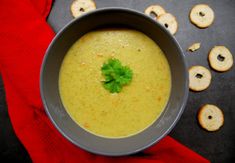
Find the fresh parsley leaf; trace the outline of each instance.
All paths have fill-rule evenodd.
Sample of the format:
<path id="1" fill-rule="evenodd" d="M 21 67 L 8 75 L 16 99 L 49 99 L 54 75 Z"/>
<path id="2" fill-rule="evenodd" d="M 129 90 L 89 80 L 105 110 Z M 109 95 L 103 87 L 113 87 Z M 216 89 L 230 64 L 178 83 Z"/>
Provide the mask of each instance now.
<path id="1" fill-rule="evenodd" d="M 109 90 L 112 93 L 118 93 L 121 91 L 123 86 L 128 84 L 131 82 L 133 74 L 132 70 L 128 67 L 126 66 L 122 66 L 121 62 L 117 59 L 109 59 L 106 63 L 105 62 L 101 68 L 102 74 L 103 75 L 105 79 L 106 80 L 102 82 L 105 89 Z"/>

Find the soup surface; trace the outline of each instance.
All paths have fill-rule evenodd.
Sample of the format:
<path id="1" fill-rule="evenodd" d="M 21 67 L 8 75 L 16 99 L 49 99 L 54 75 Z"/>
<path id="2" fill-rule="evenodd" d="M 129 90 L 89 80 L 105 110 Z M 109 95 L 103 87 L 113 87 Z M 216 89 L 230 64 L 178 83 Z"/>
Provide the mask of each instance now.
<path id="1" fill-rule="evenodd" d="M 136 30 L 119 28 L 117 29 L 103 29 L 90 32 L 86 34 L 74 43 L 74 44 L 68 51 L 64 59 L 60 70 L 59 81 L 59 89 L 61 98 L 64 106 L 71 118 L 80 126 L 87 131 L 99 136 L 111 138 L 117 138 L 130 136 L 139 133 L 151 125 L 157 119 L 164 109 L 167 103 L 170 94 L 171 84 L 170 68 L 164 54 L 155 42 L 144 34 Z M 102 65 L 110 58 L 114 58 L 120 60 L 122 64 L 129 67 L 133 73 L 132 81 L 128 85 L 124 86 L 120 93 L 111 93 L 103 87 L 102 81 L 104 80 L 101 70 Z"/>

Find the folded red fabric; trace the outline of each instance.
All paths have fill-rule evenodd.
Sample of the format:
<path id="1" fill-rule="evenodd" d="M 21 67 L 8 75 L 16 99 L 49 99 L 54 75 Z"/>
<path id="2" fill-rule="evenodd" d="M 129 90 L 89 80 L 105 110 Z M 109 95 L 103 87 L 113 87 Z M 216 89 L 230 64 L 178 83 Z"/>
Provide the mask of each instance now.
<path id="1" fill-rule="evenodd" d="M 54 33 L 45 20 L 52 4 L 52 0 L 1 0 L 0 11 L 0 70 L 4 83 L 9 114 L 16 134 L 27 150 L 33 162 L 84 162 L 133 162 L 141 163 L 150 162 L 157 162 L 161 163 L 166 162 L 174 163 L 175 162 L 206 163 L 209 161 L 182 145 L 168 136 L 152 147 L 144 151 L 140 154 L 122 157 L 107 157 L 95 155 L 80 149 L 69 142 L 56 130 L 46 115 L 41 100 L 39 90 L 39 74 L 43 56 L 47 47 L 54 36 Z"/>

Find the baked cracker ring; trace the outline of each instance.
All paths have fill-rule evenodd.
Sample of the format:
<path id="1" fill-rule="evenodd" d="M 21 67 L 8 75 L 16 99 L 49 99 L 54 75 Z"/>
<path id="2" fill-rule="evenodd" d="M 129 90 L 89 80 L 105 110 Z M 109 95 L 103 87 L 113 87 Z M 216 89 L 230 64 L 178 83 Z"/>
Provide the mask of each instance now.
<path id="1" fill-rule="evenodd" d="M 196 5 L 191 9 L 189 17 L 190 17 L 190 21 L 195 25 L 200 28 L 206 28 L 210 26 L 213 22 L 214 20 L 214 16 L 215 18 L 213 10 L 206 4 L 199 4 L 197 5 Z"/>
<path id="2" fill-rule="evenodd" d="M 164 14 L 158 17 L 158 19 L 157 19 L 159 23 L 163 25 L 169 32 L 170 30 L 170 33 L 174 35 L 177 31 L 178 27 L 178 24 L 176 19 L 172 14 L 168 13 L 167 13 L 165 14 Z"/>
<path id="3" fill-rule="evenodd" d="M 157 18 L 161 15 L 165 14 L 166 12 L 164 8 L 162 6 L 158 5 L 152 5 L 148 7 L 145 9 L 145 14 L 149 15 L 150 17 L 152 13 L 153 14 L 155 19 L 156 18 Z"/>
<path id="4" fill-rule="evenodd" d="M 198 121 L 202 128 L 203 128 L 208 131 L 216 131 L 220 129 L 223 126 L 224 122 L 224 116 L 222 111 L 221 110 L 221 109 L 214 105 L 209 104 L 205 104 L 207 105 L 202 106 L 199 111 L 198 114 Z"/>
<path id="5" fill-rule="evenodd" d="M 87 12 L 91 11 L 96 9 L 96 5 L 94 1 L 92 0 L 74 0 L 71 5 L 70 9 L 73 16 L 74 17 L 76 18 Z"/>
<path id="6" fill-rule="evenodd" d="M 210 66 L 215 70 L 218 71 L 222 72 L 227 71 L 233 66 L 233 57 L 230 51 L 224 46 L 215 46 L 214 49 L 213 47 L 209 53 L 208 58 Z"/>
<path id="7" fill-rule="evenodd" d="M 192 66 L 189 70 L 189 88 L 194 91 L 200 91 L 204 90 L 208 88 L 211 82 L 211 78 L 212 78 L 210 71 L 206 68 L 202 66 Z"/>

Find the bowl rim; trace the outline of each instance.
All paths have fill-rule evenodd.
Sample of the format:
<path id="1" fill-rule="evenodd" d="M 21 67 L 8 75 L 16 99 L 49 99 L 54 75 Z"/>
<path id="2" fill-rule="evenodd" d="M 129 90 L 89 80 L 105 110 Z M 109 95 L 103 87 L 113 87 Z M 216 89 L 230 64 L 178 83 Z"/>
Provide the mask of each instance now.
<path id="1" fill-rule="evenodd" d="M 105 156 L 122 156 L 134 154 L 143 150 L 155 144 L 161 140 L 166 136 L 168 135 L 171 130 L 172 130 L 179 120 L 186 106 L 189 93 L 189 85 L 188 87 L 189 82 L 187 68 L 188 66 L 182 49 L 180 45 L 173 35 L 159 23 L 152 18 L 145 14 L 137 10 L 132 9 L 123 7 L 104 7 L 106 8 L 102 8 L 98 9 L 85 13 L 77 18 L 74 19 L 69 22 L 62 28 L 57 32 L 55 36 L 50 43 L 44 55 L 41 66 L 40 71 L 40 79 L 39 83 L 40 87 L 40 93 L 43 104 L 45 110 L 47 115 L 52 123 L 55 127 L 63 136 L 65 138 L 77 147 L 94 154 L 97 154 Z M 139 16 L 141 16 L 156 24 L 158 24 L 157 26 L 167 34 L 171 37 L 169 37 L 174 43 L 178 49 L 183 63 L 185 79 L 184 92 L 184 96 L 181 104 L 179 108 L 179 111 L 170 127 L 159 137 L 155 139 L 151 143 L 147 144 L 144 146 L 133 151 L 122 153 L 115 154 L 107 152 L 93 151 L 89 150 L 87 147 L 80 144 L 76 142 L 64 133 L 57 124 L 54 120 L 49 111 L 45 96 L 44 97 L 43 84 L 43 77 L 45 65 L 49 52 L 51 48 L 58 38 L 62 35 L 65 30 L 71 26 L 77 21 L 91 15 L 102 12 L 106 12 L 108 11 L 114 11 L 127 12 L 131 14 L 135 14 Z"/>

